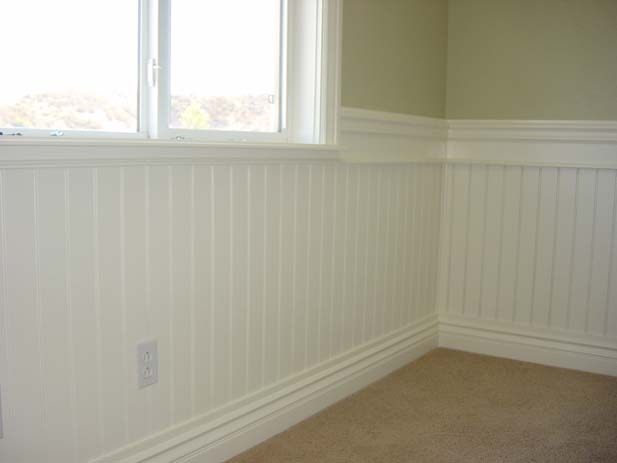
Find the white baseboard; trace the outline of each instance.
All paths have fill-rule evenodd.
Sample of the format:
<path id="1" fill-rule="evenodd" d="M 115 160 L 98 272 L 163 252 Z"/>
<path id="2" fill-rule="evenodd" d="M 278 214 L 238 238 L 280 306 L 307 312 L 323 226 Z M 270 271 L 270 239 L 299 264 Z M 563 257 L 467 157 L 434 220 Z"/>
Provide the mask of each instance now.
<path id="1" fill-rule="evenodd" d="M 438 319 L 434 314 L 414 326 L 405 328 L 340 356 L 317 367 L 206 415 L 166 430 L 159 434 L 98 459 L 91 463 L 205 463 L 222 462 L 281 432 L 425 354 L 438 346 L 453 349 L 609 375 L 617 375 L 617 345 L 613 345 L 611 340 L 599 340 L 561 333 L 547 334 L 540 330 L 509 326 L 497 323 L 442 316 Z"/>
<path id="2" fill-rule="evenodd" d="M 617 376 L 617 344 L 610 340 L 594 340 L 589 337 L 559 333 L 552 334 L 542 330 L 511 327 L 496 323 L 469 320 L 463 321 L 442 315 L 439 326 L 439 347 L 519 360 L 546 365 L 578 370 L 606 375 Z"/>
<path id="3" fill-rule="evenodd" d="M 169 429 L 157 435 L 98 459 L 91 463 L 207 463 L 221 462 L 281 432 L 414 360 L 437 347 L 438 337 L 438 323 L 436 315 L 431 315 L 415 326 L 408 327 L 347 353 L 271 388 L 247 397 L 236 403 L 202 417 Z"/>

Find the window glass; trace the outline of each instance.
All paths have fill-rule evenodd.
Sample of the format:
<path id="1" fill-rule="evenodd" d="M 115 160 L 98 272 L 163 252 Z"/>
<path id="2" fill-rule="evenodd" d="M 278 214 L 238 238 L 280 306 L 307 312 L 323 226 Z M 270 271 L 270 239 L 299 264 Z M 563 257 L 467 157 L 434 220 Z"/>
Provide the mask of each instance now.
<path id="1" fill-rule="evenodd" d="M 200 129 L 234 131 L 275 132 L 280 131 L 281 17 L 281 0 L 171 0 L 171 90 L 170 127 L 178 129 Z"/>
<path id="2" fill-rule="evenodd" d="M 19 0 L 8 2 L 0 17 L 0 43 L 2 47 L 0 82 L 0 127 L 13 128 L 131 132 L 138 131 L 138 23 L 139 6 L 137 1 L 119 0 Z"/>

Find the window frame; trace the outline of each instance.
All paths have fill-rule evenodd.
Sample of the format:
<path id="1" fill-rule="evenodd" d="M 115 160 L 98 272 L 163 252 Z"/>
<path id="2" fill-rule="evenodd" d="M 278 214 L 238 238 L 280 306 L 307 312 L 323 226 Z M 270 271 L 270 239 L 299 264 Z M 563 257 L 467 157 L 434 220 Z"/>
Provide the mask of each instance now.
<path id="1" fill-rule="evenodd" d="M 223 143 L 314 144 L 336 145 L 338 137 L 338 114 L 340 103 L 341 36 L 343 0 L 282 0 L 281 29 L 280 132 L 260 132 L 180 129 L 168 127 L 170 94 L 171 14 L 171 0 L 138 0 L 138 20 L 139 48 L 135 65 L 138 66 L 138 116 L 136 132 L 119 132 L 22 128 L 0 128 L 5 134 L 0 141 L 13 138 L 12 134 L 17 133 L 28 138 L 113 140 L 122 139 L 130 140 Z"/>

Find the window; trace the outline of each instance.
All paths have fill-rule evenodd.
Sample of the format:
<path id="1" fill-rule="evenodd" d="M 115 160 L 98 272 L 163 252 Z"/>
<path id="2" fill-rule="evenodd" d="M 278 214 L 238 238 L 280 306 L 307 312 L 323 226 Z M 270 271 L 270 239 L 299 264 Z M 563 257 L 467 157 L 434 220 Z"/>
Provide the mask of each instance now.
<path id="1" fill-rule="evenodd" d="M 11 7 L 11 15 L 0 15 L 0 43 L 13 45 L 4 48 L 2 80 L 0 86 L 0 132 L 27 136 L 136 137 L 175 140 L 246 141 L 316 143 L 333 143 L 336 130 L 340 36 L 340 0 L 110 0 L 103 1 L 63 0 L 20 0 Z"/>
<path id="2" fill-rule="evenodd" d="M 124 0 L 89 1 L 77 0 L 21 0 L 11 3 L 0 17 L 0 42 L 2 46 L 2 71 L 0 75 L 0 130 L 38 129 L 47 134 L 50 130 L 63 131 L 74 130 L 96 132 L 137 132 L 139 123 L 138 73 L 139 25 L 138 19 L 139 9 L 137 3 Z M 113 34 L 109 33 L 113 23 Z"/>

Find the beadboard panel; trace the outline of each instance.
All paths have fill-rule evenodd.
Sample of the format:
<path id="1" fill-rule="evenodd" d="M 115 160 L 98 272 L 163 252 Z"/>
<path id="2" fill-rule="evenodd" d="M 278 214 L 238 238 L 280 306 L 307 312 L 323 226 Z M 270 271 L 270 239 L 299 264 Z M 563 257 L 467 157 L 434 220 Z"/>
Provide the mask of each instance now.
<path id="1" fill-rule="evenodd" d="M 538 329 L 545 333 L 569 337 L 575 342 L 582 336 L 589 344 L 603 343 L 617 350 L 617 215 L 617 171 L 612 169 L 468 164 L 457 164 L 446 166 L 445 194 L 440 272 L 439 308 L 446 320 L 466 320 L 472 323 L 496 322 L 503 327 Z"/>
<path id="2" fill-rule="evenodd" d="M 0 364 L 5 436 L 0 442 L 0 460 L 14 463 L 90 461 L 174 426 L 205 416 L 373 341 L 425 319 L 434 309 L 442 167 L 438 164 L 351 164 L 304 160 L 300 162 L 250 162 L 120 166 L 11 167 L 0 171 L 0 315 L 1 325 Z M 153 338 L 158 341 L 160 381 L 152 387 L 138 391 L 135 360 L 136 343 Z M 595 307 L 591 312 L 590 327 L 597 327 Z M 598 241 L 606 238 L 598 229 Z"/>

